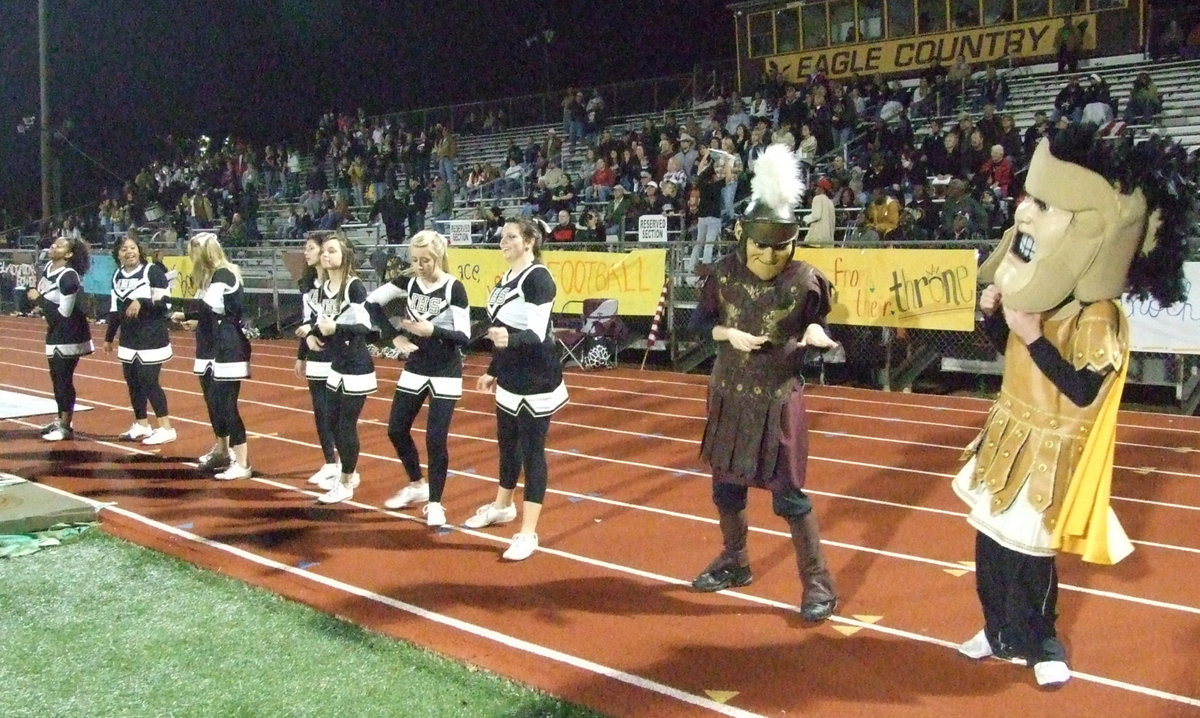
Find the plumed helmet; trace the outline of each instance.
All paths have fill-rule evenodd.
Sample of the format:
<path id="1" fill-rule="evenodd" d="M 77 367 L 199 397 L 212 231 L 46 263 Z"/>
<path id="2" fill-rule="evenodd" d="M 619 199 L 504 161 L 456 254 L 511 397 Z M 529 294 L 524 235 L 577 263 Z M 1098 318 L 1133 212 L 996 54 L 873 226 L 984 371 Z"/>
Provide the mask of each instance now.
<path id="1" fill-rule="evenodd" d="M 754 176 L 751 181 L 752 192 L 750 201 L 741 219 L 742 237 L 761 244 L 782 245 L 795 239 L 800 231 L 795 215 L 795 209 L 803 192 L 803 185 L 800 179 L 797 161 L 794 153 L 783 144 L 771 144 L 754 164 Z"/>

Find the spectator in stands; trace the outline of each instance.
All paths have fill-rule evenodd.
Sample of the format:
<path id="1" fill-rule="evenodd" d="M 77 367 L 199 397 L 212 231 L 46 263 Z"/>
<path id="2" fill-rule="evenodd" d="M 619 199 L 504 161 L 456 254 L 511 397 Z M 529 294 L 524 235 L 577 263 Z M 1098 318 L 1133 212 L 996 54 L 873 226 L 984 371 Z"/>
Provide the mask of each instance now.
<path id="1" fill-rule="evenodd" d="M 986 212 L 976 199 L 969 192 L 969 186 L 966 180 L 958 177 L 950 181 L 946 189 L 946 198 L 942 208 L 941 219 L 941 225 L 943 232 L 952 231 L 954 217 L 960 210 L 966 210 L 971 218 L 970 231 L 978 233 L 982 233 L 986 231 L 988 224 Z"/>
<path id="2" fill-rule="evenodd" d="M 410 176 L 408 182 L 409 187 L 408 198 L 408 229 L 410 233 L 415 233 L 425 229 L 426 217 L 426 211 L 432 199 L 430 192 L 420 181 L 418 177 Z"/>
<path id="3" fill-rule="evenodd" d="M 440 174 L 433 178 L 433 190 L 431 198 L 432 205 L 431 209 L 435 225 L 435 231 L 448 236 L 449 232 L 445 223 L 451 219 L 453 208 L 454 199 L 451 187 Z"/>
<path id="4" fill-rule="evenodd" d="M 989 159 L 980 167 L 979 174 L 982 182 L 991 192 L 995 200 L 1009 197 L 1009 187 L 1012 179 L 1013 169 L 1011 160 L 1005 155 L 1005 151 L 1002 145 L 996 144 L 991 147 Z"/>
<path id="5" fill-rule="evenodd" d="M 722 165 L 721 176 L 722 185 L 721 192 L 721 217 L 723 224 L 731 223 L 736 219 L 739 203 L 748 194 L 750 179 L 744 168 L 744 164 L 740 156 L 734 153 L 729 153 Z"/>
<path id="6" fill-rule="evenodd" d="M 694 147 L 695 141 L 692 135 L 685 132 L 680 134 L 679 141 L 679 150 L 674 156 L 682 170 L 690 180 L 694 176 L 696 169 L 696 163 L 699 158 L 699 153 Z"/>
<path id="7" fill-rule="evenodd" d="M 972 70 L 970 65 L 966 60 L 964 54 L 960 53 L 956 58 L 954 63 L 949 70 L 946 77 L 947 88 L 949 93 L 952 97 L 962 97 L 971 84 Z"/>
<path id="8" fill-rule="evenodd" d="M 1088 23 L 1085 19 L 1076 24 L 1073 18 L 1067 18 L 1062 26 L 1057 32 L 1054 39 L 1054 46 L 1058 60 L 1058 69 L 1060 73 L 1067 71 L 1074 73 L 1078 71 L 1078 61 Z"/>
<path id="9" fill-rule="evenodd" d="M 695 271 L 701 264 L 708 265 L 712 263 L 716 246 L 721 234 L 721 195 L 724 182 L 721 172 L 719 155 L 714 154 L 706 143 L 701 142 L 699 158 L 696 165 L 695 186 L 700 192 L 697 214 L 697 236 L 689 257 L 688 270 Z"/>
<path id="10" fill-rule="evenodd" d="M 1132 85 L 1126 107 L 1124 118 L 1128 124 L 1149 124 L 1154 122 L 1155 116 L 1162 112 L 1162 103 L 1153 80 L 1147 72 L 1140 72 L 1136 77 Z"/>
<path id="11" fill-rule="evenodd" d="M 1167 20 L 1165 28 L 1159 37 L 1156 45 L 1152 45 L 1152 59 L 1156 61 L 1178 57 L 1182 55 L 1185 44 L 1185 39 L 1180 24 L 1176 18 L 1172 17 Z"/>
<path id="12" fill-rule="evenodd" d="M 949 225 L 940 226 L 936 239 L 945 242 L 955 242 L 981 239 L 982 235 L 973 229 L 971 223 L 971 213 L 964 209 L 955 212 Z"/>
<path id="13" fill-rule="evenodd" d="M 975 126 L 982 134 L 985 145 L 990 146 L 998 142 L 1001 130 L 999 117 L 995 113 L 995 106 L 989 103 L 983 106 L 982 114 Z"/>
<path id="14" fill-rule="evenodd" d="M 642 203 L 644 210 L 643 214 L 661 214 L 663 207 L 663 200 L 658 191 L 658 183 L 651 180 L 643 183 L 644 195 L 642 199 Z"/>
<path id="15" fill-rule="evenodd" d="M 940 221 L 940 213 L 937 204 L 933 202 L 928 185 L 922 183 L 913 185 L 913 194 L 912 201 L 905 207 L 902 217 L 902 226 L 908 239 L 923 240 L 933 238 L 938 229 Z"/>
<path id="16" fill-rule="evenodd" d="M 1030 127 L 1026 129 L 1023 139 L 1023 156 L 1027 158 L 1032 156 L 1034 149 L 1043 137 L 1046 137 L 1050 133 L 1051 126 L 1048 120 L 1046 112 L 1039 110 L 1035 112 L 1033 123 Z"/>
<path id="17" fill-rule="evenodd" d="M 962 159 L 962 151 L 959 145 L 959 133 L 951 131 L 945 134 L 940 148 L 931 148 L 926 156 L 930 170 L 935 175 L 942 177 L 952 177 L 957 176 L 961 173 L 963 164 Z"/>
<path id="18" fill-rule="evenodd" d="M 672 182 L 679 188 L 686 188 L 689 183 L 689 175 L 682 169 L 678 155 L 675 155 L 668 158 L 666 168 L 660 179 L 661 183 Z"/>
<path id="19" fill-rule="evenodd" d="M 1099 128 L 1103 128 L 1113 120 L 1115 114 L 1110 90 L 1107 84 L 1099 74 L 1094 73 L 1089 76 L 1089 85 L 1084 92 L 1084 106 L 1080 117 L 1080 121 L 1094 125 Z"/>
<path id="20" fill-rule="evenodd" d="M 990 159 L 990 149 L 984 142 L 983 134 L 980 130 L 976 129 L 969 134 L 967 146 L 962 150 L 962 171 L 956 174 L 970 178 L 976 178 L 985 164 Z"/>
<path id="21" fill-rule="evenodd" d="M 620 241 L 624 239 L 624 233 L 627 229 L 626 220 L 634 214 L 633 207 L 634 201 L 623 185 L 617 184 L 613 186 L 612 198 L 605 210 L 603 215 L 607 235 L 616 235 Z"/>
<path id="22" fill-rule="evenodd" d="M 580 224 L 576 227 L 575 242 L 582 244 L 596 244 L 607 240 L 604 225 L 596 212 L 590 209 L 586 209 L 581 213 Z M 601 249 L 595 245 L 583 249 L 594 250 Z"/>
<path id="23" fill-rule="evenodd" d="M 576 227 L 571 218 L 570 212 L 564 209 L 557 212 L 557 224 L 551 229 L 549 241 L 554 244 L 558 244 L 574 242 L 576 238 Z"/>
<path id="24" fill-rule="evenodd" d="M 1049 120 L 1051 124 L 1057 123 L 1060 117 L 1067 117 L 1074 122 L 1078 122 L 1083 108 L 1086 103 L 1086 92 L 1080 85 L 1079 77 L 1072 76 L 1057 94 L 1055 99 L 1052 113 Z"/>
<path id="25" fill-rule="evenodd" d="M 1006 78 L 998 74 L 994 66 L 988 65 L 983 80 L 979 83 L 978 90 L 975 100 L 976 111 L 986 104 L 991 104 L 998 110 L 1003 110 L 1007 101 L 1010 92 L 1008 83 Z"/>
<path id="26" fill-rule="evenodd" d="M 439 135 L 433 152 L 438 162 L 439 174 L 451 193 L 455 190 L 457 179 L 455 165 L 458 154 L 457 138 L 448 126 L 436 125 L 435 130 Z"/>
<path id="27" fill-rule="evenodd" d="M 934 113 L 934 89 L 927 78 L 922 77 L 913 92 L 910 104 L 908 108 L 909 116 L 914 119 L 919 119 L 927 117 Z"/>
<path id="28" fill-rule="evenodd" d="M 605 123 L 606 117 L 606 105 L 600 93 L 599 89 L 594 89 L 585 107 L 585 133 L 590 142 L 594 140 L 599 134 Z"/>
<path id="29" fill-rule="evenodd" d="M 1005 154 L 1016 165 L 1023 157 L 1023 147 L 1021 138 L 1015 126 L 1012 116 L 1004 113 L 1000 118 L 1000 132 L 996 143 L 1002 146 Z"/>
<path id="30" fill-rule="evenodd" d="M 872 199 L 860 217 L 860 223 L 862 230 L 858 235 L 859 241 L 886 241 L 899 225 L 900 221 L 900 204 L 883 186 L 875 188 L 872 193 Z"/>
<path id="31" fill-rule="evenodd" d="M 601 203 L 608 202 L 612 194 L 613 187 L 616 183 L 616 175 L 605 159 L 601 157 L 595 161 L 594 168 L 589 186 L 584 190 L 585 201 L 591 203 L 596 202 Z"/>
<path id="32" fill-rule="evenodd" d="M 380 219 L 384 225 L 387 244 L 396 244 L 403 243 L 407 237 L 405 233 L 405 224 L 408 213 L 408 208 L 397 196 L 396 192 L 388 190 L 384 192 L 380 198 L 376 200 L 370 212 L 369 223 Z"/>
<path id="33" fill-rule="evenodd" d="M 366 167 L 361 156 L 356 156 L 351 162 L 347 171 L 347 175 L 353 195 L 355 206 L 361 207 L 366 204 L 365 196 L 366 180 Z"/>
<path id="34" fill-rule="evenodd" d="M 833 246 L 835 225 L 836 221 L 834 204 L 829 196 L 834 186 L 828 178 L 822 177 L 817 181 L 810 205 L 810 211 L 803 219 L 804 223 L 808 225 L 808 230 L 803 241 L 804 245 L 826 247 Z"/>

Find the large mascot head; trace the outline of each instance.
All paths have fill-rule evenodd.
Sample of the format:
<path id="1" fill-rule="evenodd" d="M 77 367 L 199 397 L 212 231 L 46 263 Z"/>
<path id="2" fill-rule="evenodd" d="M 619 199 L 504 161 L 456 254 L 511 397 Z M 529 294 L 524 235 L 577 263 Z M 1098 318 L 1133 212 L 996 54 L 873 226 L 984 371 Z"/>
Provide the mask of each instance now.
<path id="1" fill-rule="evenodd" d="M 1168 304 L 1182 298 L 1181 265 L 1186 248 L 1187 217 L 1191 207 L 1188 177 L 1195 167 L 1180 147 L 1155 137 L 1135 145 L 1131 137 L 1115 140 L 1099 139 L 1091 125 L 1069 128 L 1037 146 L 1025 182 L 1026 197 L 1016 209 L 1014 225 L 979 270 L 980 280 L 997 285 L 1007 306 L 1027 312 L 1047 312 L 1073 299 L 1085 303 L 1118 298 L 1127 290 L 1144 297 L 1149 293 Z"/>
<path id="2" fill-rule="evenodd" d="M 775 144 L 768 147 L 755 163 L 751 199 L 735 230 L 741 243 L 739 250 L 749 270 L 764 281 L 774 279 L 792 259 L 800 226 L 795 217 L 795 209 L 803 190 L 795 155 L 785 145 Z"/>

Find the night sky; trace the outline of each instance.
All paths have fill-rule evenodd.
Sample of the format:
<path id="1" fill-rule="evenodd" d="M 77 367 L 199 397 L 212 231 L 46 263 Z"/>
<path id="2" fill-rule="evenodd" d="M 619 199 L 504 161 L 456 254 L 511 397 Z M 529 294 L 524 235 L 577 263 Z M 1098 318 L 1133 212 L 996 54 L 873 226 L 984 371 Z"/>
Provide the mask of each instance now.
<path id="1" fill-rule="evenodd" d="M 150 158 L 164 135 L 233 135 L 258 142 L 307 137 L 323 110 L 364 108 L 369 114 L 540 92 L 545 87 L 543 49 L 526 47 L 525 38 L 545 28 L 554 29 L 549 76 L 554 89 L 691 72 L 694 63 L 734 57 L 733 18 L 724 1 L 658 2 L 536 1 L 494 0 L 425 2 L 344 0 L 48 0 L 52 125 L 68 120 L 70 141 L 112 173 L 59 144 L 65 180 L 64 207 L 96 201 L 100 186 L 120 184 Z M 19 134 L 21 118 L 38 114 L 37 0 L 0 0 L 0 205 L 20 218 L 41 211 L 37 128 Z"/>

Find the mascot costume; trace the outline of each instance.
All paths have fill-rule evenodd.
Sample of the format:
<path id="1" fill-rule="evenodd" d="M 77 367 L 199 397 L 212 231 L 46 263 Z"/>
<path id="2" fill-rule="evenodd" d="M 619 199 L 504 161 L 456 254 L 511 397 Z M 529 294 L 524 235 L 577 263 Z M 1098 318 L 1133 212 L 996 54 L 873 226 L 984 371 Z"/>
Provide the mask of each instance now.
<path id="1" fill-rule="evenodd" d="M 981 432 L 963 455 L 968 461 L 953 481 L 954 490 L 970 507 L 968 521 L 976 530 L 976 581 L 985 627 L 958 650 L 974 660 L 992 656 L 1027 662 L 1040 686 L 1058 686 L 1070 678 L 1065 649 L 1055 633 L 1057 586 L 1055 555 L 1060 551 L 1078 554 L 1086 561 L 1113 565 L 1133 550 L 1109 504 L 1116 421 L 1130 353 L 1129 327 L 1119 300 L 1123 293 L 1169 306 L 1185 297 L 1182 268 L 1192 210 L 1194 163 L 1180 146 L 1155 136 L 1135 145 L 1131 136 L 1114 140 L 1097 137 L 1093 126 L 1073 126 L 1038 144 L 1027 173 L 1026 196 L 1015 211 L 1015 223 L 980 269 L 984 330 L 1006 358 L 1001 390 Z"/>
<path id="2" fill-rule="evenodd" d="M 738 249 L 705 269 L 692 329 L 717 341 L 717 356 L 709 383 L 707 421 L 700 452 L 712 469 L 713 492 L 724 549 L 693 582 L 695 590 L 707 592 L 747 585 L 753 580 L 746 546 L 748 530 L 747 507 L 748 487 L 763 488 L 772 492 L 774 513 L 788 521 L 803 589 L 800 611 L 806 621 L 821 621 L 832 615 L 838 599 L 823 554 L 811 499 L 803 492 L 807 458 L 807 427 L 801 371 L 804 347 L 831 348 L 838 346 L 825 332 L 825 318 L 830 310 L 831 283 L 814 266 L 792 259 L 799 230 L 794 211 L 802 190 L 795 156 L 784 145 L 771 145 L 757 161 L 750 205 L 735 227 Z"/>

